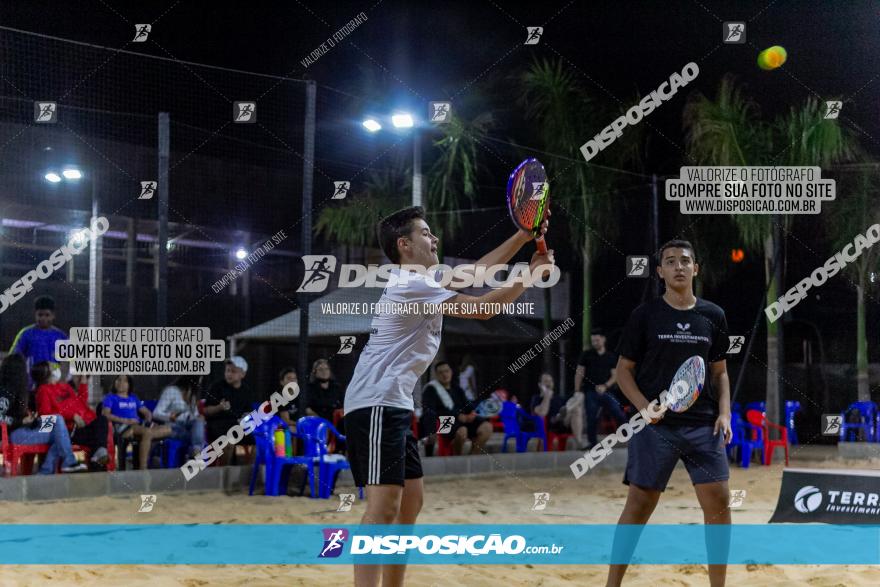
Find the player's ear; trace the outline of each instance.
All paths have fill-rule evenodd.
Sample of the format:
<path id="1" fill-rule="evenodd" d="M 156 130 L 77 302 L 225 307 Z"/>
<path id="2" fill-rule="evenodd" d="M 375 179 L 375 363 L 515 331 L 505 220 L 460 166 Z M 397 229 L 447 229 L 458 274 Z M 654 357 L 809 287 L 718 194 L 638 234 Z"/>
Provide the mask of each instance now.
<path id="1" fill-rule="evenodd" d="M 694 276 L 696 276 L 699 274 L 699 270 L 700 268 L 699 264 L 695 262 L 694 265 Z"/>

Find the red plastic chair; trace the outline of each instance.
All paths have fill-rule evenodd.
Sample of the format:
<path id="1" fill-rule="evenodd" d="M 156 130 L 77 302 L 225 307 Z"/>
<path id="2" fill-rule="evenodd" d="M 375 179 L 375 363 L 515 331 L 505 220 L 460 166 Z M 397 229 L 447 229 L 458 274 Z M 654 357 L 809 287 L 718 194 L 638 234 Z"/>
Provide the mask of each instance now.
<path id="1" fill-rule="evenodd" d="M 496 415 L 489 418 L 488 419 L 493 428 L 493 432 L 504 432 L 504 425 L 499 415 Z M 498 389 L 493 392 L 493 396 L 497 398 L 500 401 L 507 401 L 509 397 L 507 390 L 502 389 Z"/>
<path id="2" fill-rule="evenodd" d="M 335 428 L 339 429 L 339 422 L 343 420 L 344 416 L 344 409 L 335 409 L 332 415 L 332 423 Z M 336 453 L 336 439 L 335 435 L 330 435 L 328 447 L 329 453 Z"/>
<path id="3" fill-rule="evenodd" d="M 437 434 L 437 456 L 453 456 L 453 434 Z"/>
<path id="4" fill-rule="evenodd" d="M 548 418 L 545 417 L 545 427 L 547 439 L 548 450 L 562 452 L 566 450 L 567 442 L 569 438 L 573 437 L 573 434 L 569 433 L 553 433 L 550 427 Z M 556 447 L 554 450 L 554 444 Z"/>
<path id="5" fill-rule="evenodd" d="M 786 466 L 788 466 L 789 460 L 789 452 L 788 433 L 785 427 L 769 421 L 764 413 L 756 410 L 748 410 L 746 415 L 749 423 L 755 426 L 762 428 L 764 439 L 764 464 L 768 466 L 771 464 L 771 460 L 775 447 L 779 446 L 784 448 Z M 776 430 L 779 434 L 779 438 L 775 440 L 771 439 L 771 430 Z"/>
<path id="6" fill-rule="evenodd" d="M 34 457 L 37 455 L 45 455 L 49 449 L 49 445 L 45 444 L 35 445 L 14 445 L 10 443 L 8 429 L 6 422 L 2 422 L 2 453 L 4 461 L 4 467 L 8 476 L 16 476 L 20 465 L 22 474 L 30 475 L 33 469 Z"/>

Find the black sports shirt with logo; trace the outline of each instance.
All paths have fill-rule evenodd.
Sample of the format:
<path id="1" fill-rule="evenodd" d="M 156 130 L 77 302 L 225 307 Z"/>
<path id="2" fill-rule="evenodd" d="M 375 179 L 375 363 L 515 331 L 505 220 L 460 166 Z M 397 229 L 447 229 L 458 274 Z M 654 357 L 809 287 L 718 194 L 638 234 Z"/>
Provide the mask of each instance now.
<path id="1" fill-rule="evenodd" d="M 694 355 L 702 356 L 706 365 L 706 379 L 703 390 L 695 403 L 686 412 L 678 413 L 668 410 L 660 423 L 672 426 L 695 425 L 713 425 L 718 415 L 718 398 L 711 384 L 711 363 L 725 359 L 729 341 L 725 313 L 719 306 L 698 297 L 693 309 L 681 310 L 672 307 L 661 297 L 646 302 L 633 311 L 625 327 L 618 349 L 620 355 L 636 363 L 635 378 L 637 386 L 649 402 L 658 398 L 661 392 L 668 389 L 676 372 L 683 362 Z"/>

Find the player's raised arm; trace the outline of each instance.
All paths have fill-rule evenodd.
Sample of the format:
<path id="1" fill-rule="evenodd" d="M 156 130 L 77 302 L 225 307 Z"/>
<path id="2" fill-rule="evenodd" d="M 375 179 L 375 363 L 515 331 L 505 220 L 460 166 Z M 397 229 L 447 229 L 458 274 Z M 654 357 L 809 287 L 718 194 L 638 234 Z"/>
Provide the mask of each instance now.
<path id="1" fill-rule="evenodd" d="M 444 315 L 466 318 L 486 320 L 495 316 L 499 313 L 491 310 L 493 306 L 497 308 L 496 304 L 505 304 L 513 302 L 525 292 L 525 285 L 519 281 L 489 292 L 480 296 L 474 296 L 463 294 L 458 294 L 448 300 L 444 307 Z M 541 280 L 551 272 L 554 261 L 553 250 L 548 250 L 546 254 L 535 252 L 530 263 L 530 272 L 534 280 Z"/>
<path id="2" fill-rule="evenodd" d="M 524 230 L 518 230 L 515 234 L 510 237 L 500 245 L 479 259 L 472 265 L 470 270 L 466 272 L 472 276 L 476 267 L 489 267 L 495 265 L 508 263 L 524 245 L 536 238 L 534 234 Z M 547 215 L 541 226 L 540 235 L 546 233 L 549 226 L 549 220 L 550 212 L 548 208 Z M 454 281 L 447 286 L 447 288 L 456 291 L 467 287 L 464 285 L 459 285 Z M 462 271 L 460 267 L 456 270 Z"/>

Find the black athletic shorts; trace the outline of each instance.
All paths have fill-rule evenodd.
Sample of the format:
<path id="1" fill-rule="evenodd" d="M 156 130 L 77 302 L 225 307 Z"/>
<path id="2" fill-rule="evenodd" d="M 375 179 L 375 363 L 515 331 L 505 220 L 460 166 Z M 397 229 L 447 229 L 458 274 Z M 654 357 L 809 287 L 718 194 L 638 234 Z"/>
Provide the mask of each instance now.
<path id="1" fill-rule="evenodd" d="M 683 461 L 693 484 L 699 484 L 725 481 L 729 479 L 729 467 L 722 433 L 715 434 L 713 425 L 689 426 L 650 425 L 629 439 L 627 446 L 628 455 L 624 483 L 663 492 L 679 459 Z"/>
<path id="2" fill-rule="evenodd" d="M 467 423 L 461 423 L 457 421 L 452 434 L 456 434 L 458 429 L 464 427 L 467 431 L 467 438 L 471 440 L 475 439 L 477 434 L 477 430 L 482 423 L 486 421 L 484 418 L 478 417 L 471 422 Z"/>
<path id="3" fill-rule="evenodd" d="M 356 487 L 362 487 L 368 485 L 404 485 L 405 479 L 415 479 L 423 477 L 417 441 L 412 432 L 412 411 L 384 405 L 355 410 L 345 415 L 345 421 L 347 454 Z"/>

